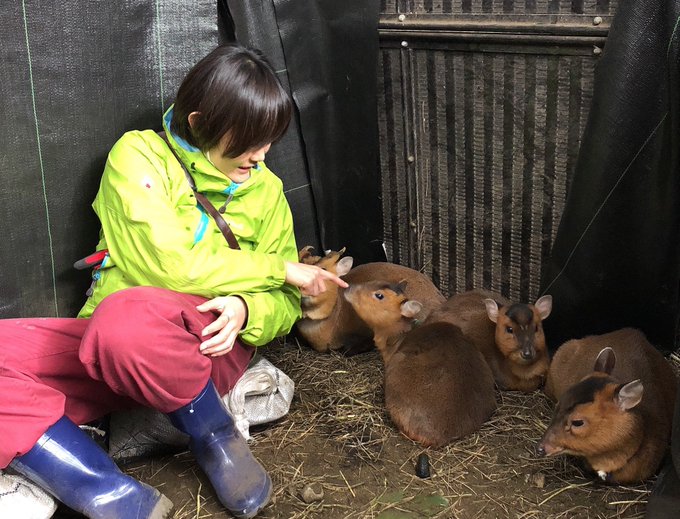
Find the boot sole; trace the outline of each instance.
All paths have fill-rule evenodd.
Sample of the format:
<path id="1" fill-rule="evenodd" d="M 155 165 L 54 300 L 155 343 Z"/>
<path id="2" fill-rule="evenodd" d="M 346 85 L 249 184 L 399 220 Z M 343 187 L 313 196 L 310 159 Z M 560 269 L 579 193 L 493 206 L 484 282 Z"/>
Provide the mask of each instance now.
<path id="1" fill-rule="evenodd" d="M 231 512 L 237 519 L 251 519 L 255 517 L 263 508 L 269 504 L 271 497 L 273 493 L 273 485 L 270 483 L 267 493 L 266 497 L 259 506 L 251 510 L 240 513 Z"/>
<path id="2" fill-rule="evenodd" d="M 160 498 L 149 516 L 148 515 L 148 519 L 167 519 L 174 508 L 174 504 L 164 495 L 160 493 Z"/>

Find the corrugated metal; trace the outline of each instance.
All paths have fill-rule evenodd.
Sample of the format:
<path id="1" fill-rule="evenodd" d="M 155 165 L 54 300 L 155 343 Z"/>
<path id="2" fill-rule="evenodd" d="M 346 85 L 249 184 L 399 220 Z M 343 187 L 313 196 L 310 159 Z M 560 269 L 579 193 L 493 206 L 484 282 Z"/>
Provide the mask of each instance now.
<path id="1" fill-rule="evenodd" d="M 545 53 L 527 48 L 520 52 L 483 50 L 382 48 L 382 77 L 379 120 L 385 240 L 389 260 L 423 269 L 446 294 L 477 287 L 496 289 L 514 299 L 533 300 L 538 294 L 542 265 L 552 245 L 564 204 L 591 98 L 595 58 L 586 52 Z M 438 9 L 461 9 L 461 3 L 434 2 Z M 426 1 L 417 5 L 431 9 Z"/>

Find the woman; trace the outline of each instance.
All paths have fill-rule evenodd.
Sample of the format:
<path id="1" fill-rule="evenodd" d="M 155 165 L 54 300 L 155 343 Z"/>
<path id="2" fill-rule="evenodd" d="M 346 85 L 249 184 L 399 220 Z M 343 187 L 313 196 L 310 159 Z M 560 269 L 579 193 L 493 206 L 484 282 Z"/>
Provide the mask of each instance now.
<path id="1" fill-rule="evenodd" d="M 0 469 L 10 466 L 89 518 L 162 519 L 169 515 L 172 505 L 160 492 L 121 473 L 107 455 L 77 427 L 115 410 L 141 404 L 167 413 L 173 424 L 191 437 L 190 447 L 224 506 L 238 517 L 253 517 L 269 501 L 272 481 L 248 449 L 218 397 L 236 384 L 257 347 L 289 332 L 300 315 L 300 293 L 314 295 L 324 290 L 326 279 L 346 287 L 342 280 L 319 268 L 298 263 L 291 214 L 279 180 L 262 162 L 271 144 L 283 135 L 291 118 L 292 104 L 265 58 L 257 51 L 233 45 L 216 48 L 190 71 L 180 87 L 175 103 L 164 116 L 164 137 L 150 130 L 128 132 L 112 147 L 93 207 L 102 225 L 97 252 L 100 261 L 93 276 L 93 284 L 78 319 L 13 319 L 0 321 L 0 438 Z M 196 202 L 201 193 L 223 214 L 241 249 L 231 249 L 214 220 Z M 185 175 L 182 163 L 195 183 L 197 195 Z"/>

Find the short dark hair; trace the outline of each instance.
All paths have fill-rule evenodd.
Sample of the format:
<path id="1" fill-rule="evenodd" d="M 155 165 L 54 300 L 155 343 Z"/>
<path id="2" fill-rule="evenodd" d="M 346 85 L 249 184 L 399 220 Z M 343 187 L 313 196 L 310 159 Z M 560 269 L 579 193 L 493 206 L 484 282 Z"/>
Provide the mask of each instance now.
<path id="1" fill-rule="evenodd" d="M 222 155 L 234 158 L 246 152 L 276 141 L 284 134 L 289 124 L 292 112 L 292 101 L 278 80 L 272 67 L 260 51 L 233 44 L 228 44 L 216 48 L 194 66 L 180 85 L 175 102 L 171 127 L 174 133 L 202 151 L 212 148 L 230 131 L 231 138 Z M 188 117 L 193 112 L 201 112 L 193 128 L 189 126 Z"/>

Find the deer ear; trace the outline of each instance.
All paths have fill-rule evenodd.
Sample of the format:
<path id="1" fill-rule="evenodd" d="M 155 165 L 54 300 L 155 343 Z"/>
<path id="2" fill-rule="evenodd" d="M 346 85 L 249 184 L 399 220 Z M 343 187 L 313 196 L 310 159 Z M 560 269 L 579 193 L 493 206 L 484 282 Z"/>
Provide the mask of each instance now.
<path id="1" fill-rule="evenodd" d="M 553 300 L 551 295 L 544 295 L 535 302 L 534 307 L 538 310 L 541 320 L 545 320 L 550 314 L 552 309 Z"/>
<path id="2" fill-rule="evenodd" d="M 620 410 L 625 411 L 636 406 L 641 402 L 644 390 L 643 385 L 639 379 L 638 379 L 624 385 L 620 388 L 616 397 L 615 396 L 615 401 Z"/>
<path id="3" fill-rule="evenodd" d="M 342 276 L 348 273 L 352 267 L 353 263 L 353 257 L 348 256 L 342 258 L 337 262 L 336 269 L 336 275 Z"/>
<path id="4" fill-rule="evenodd" d="M 420 302 L 413 300 L 408 300 L 401 304 L 401 316 L 408 318 L 412 318 L 419 314 L 422 309 L 422 305 Z"/>
<path id="5" fill-rule="evenodd" d="M 312 255 L 313 250 L 314 252 L 314 248 L 312 245 L 308 245 L 300 249 L 298 257 L 301 262 L 306 258 Z"/>
<path id="6" fill-rule="evenodd" d="M 490 320 L 495 323 L 497 322 L 498 316 L 499 311 L 497 302 L 492 299 L 488 298 L 484 300 L 486 308 L 487 314 Z"/>
<path id="7" fill-rule="evenodd" d="M 615 365 L 616 357 L 614 351 L 611 347 L 606 347 L 600 351 L 597 357 L 595 362 L 594 371 L 611 374 L 613 370 Z"/>
<path id="8" fill-rule="evenodd" d="M 400 293 L 405 293 L 405 290 L 407 286 L 407 280 L 405 279 L 403 279 L 397 284 L 395 292 Z"/>

